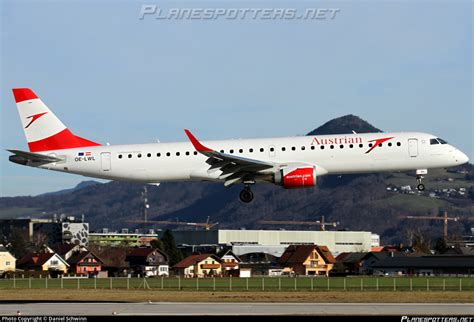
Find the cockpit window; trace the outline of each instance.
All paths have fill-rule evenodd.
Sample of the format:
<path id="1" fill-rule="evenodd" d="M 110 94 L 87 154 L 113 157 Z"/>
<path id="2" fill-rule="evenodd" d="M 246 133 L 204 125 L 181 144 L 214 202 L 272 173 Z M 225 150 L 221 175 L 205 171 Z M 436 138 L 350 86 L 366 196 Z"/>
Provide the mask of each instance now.
<path id="1" fill-rule="evenodd" d="M 437 138 L 438 141 L 442 144 L 446 144 L 448 143 L 444 140 L 440 138 Z"/>
<path id="2" fill-rule="evenodd" d="M 438 140 L 433 138 L 434 139 L 430 139 L 430 145 L 439 144 Z"/>

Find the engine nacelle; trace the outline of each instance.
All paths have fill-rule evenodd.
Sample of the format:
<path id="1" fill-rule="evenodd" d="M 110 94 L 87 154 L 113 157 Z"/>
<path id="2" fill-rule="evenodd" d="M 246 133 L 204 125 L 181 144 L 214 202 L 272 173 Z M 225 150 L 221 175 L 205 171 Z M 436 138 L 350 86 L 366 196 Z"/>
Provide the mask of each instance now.
<path id="1" fill-rule="evenodd" d="M 274 175 L 274 183 L 282 186 L 287 189 L 300 188 L 305 188 L 314 187 L 316 184 L 316 171 L 315 167 L 306 167 L 303 166 L 299 167 L 287 167 L 282 169 Z"/>

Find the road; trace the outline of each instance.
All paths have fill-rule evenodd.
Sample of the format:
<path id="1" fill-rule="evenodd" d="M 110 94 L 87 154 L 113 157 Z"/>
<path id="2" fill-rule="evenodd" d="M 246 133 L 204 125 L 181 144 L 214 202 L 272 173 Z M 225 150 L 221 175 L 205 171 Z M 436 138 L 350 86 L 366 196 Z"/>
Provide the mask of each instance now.
<path id="1" fill-rule="evenodd" d="M 168 302 L 146 303 L 76 303 L 6 303 L 0 304 L 0 315 L 17 315 L 18 311 L 23 315 L 129 315 L 298 315 L 406 315 L 474 315 L 474 304 L 424 303 L 212 303 Z"/>

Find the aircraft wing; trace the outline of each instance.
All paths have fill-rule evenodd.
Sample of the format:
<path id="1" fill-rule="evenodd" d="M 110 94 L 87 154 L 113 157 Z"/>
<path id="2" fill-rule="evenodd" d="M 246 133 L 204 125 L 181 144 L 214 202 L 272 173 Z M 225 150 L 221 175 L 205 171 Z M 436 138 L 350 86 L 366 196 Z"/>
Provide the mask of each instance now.
<path id="1" fill-rule="evenodd" d="M 23 151 L 17 150 L 6 150 L 14 154 L 9 157 L 9 160 L 16 163 L 25 164 L 29 162 L 36 163 L 40 163 L 44 164 L 62 161 L 62 159 L 60 158 L 45 155 L 37 153 Z"/>
<path id="2" fill-rule="evenodd" d="M 222 173 L 219 178 L 225 180 L 224 186 L 229 186 L 235 183 L 246 180 L 253 180 L 253 178 L 257 172 L 273 168 L 279 168 L 281 164 L 263 161 L 222 153 L 209 148 L 201 144 L 194 136 L 191 132 L 185 129 L 185 132 L 196 150 L 200 153 L 208 157 L 206 161 L 210 166 L 207 173 L 212 173 L 219 170 L 223 172 Z"/>

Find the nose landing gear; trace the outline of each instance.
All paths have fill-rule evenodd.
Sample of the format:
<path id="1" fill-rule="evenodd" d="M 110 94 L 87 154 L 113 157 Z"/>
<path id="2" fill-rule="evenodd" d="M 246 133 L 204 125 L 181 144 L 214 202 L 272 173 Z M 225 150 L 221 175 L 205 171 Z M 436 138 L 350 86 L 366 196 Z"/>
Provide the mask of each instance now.
<path id="1" fill-rule="evenodd" d="M 417 189 L 420 191 L 424 191 L 425 189 L 424 183 L 423 185 L 422 183 L 422 179 L 425 177 L 422 175 L 426 175 L 428 173 L 427 169 L 423 169 L 419 170 L 416 170 L 416 178 L 418 185 L 417 184 Z"/>
<path id="2" fill-rule="evenodd" d="M 240 193 L 240 200 L 245 203 L 249 203 L 253 200 L 254 196 L 253 192 L 251 191 L 250 186 L 249 184 L 245 184 L 244 187 L 244 188 Z"/>

